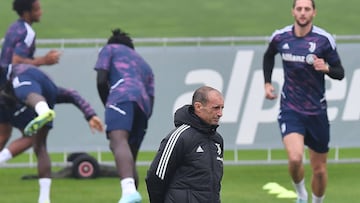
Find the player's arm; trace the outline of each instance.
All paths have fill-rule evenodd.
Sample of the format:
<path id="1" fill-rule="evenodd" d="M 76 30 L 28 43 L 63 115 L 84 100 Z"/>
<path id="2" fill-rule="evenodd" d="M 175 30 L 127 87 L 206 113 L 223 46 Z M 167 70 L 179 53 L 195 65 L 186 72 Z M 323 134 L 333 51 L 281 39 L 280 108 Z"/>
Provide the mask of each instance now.
<path id="1" fill-rule="evenodd" d="M 154 96 L 150 96 L 151 105 L 151 109 L 150 116 L 152 115 L 153 111 L 152 111 L 154 107 L 154 103 L 155 99 Z"/>
<path id="2" fill-rule="evenodd" d="M 315 69 L 315 70 L 320 71 L 328 75 L 330 78 L 335 79 L 342 80 L 344 77 L 344 69 L 342 65 L 340 60 L 327 64 L 323 58 L 319 58 L 316 56 L 314 56 L 314 61 L 313 65 Z"/>
<path id="3" fill-rule="evenodd" d="M 145 179 L 149 197 L 151 203 L 160 203 L 164 202 L 165 195 L 169 183 L 173 177 L 173 175 L 177 169 L 184 154 L 183 149 L 183 141 L 179 138 L 173 146 L 174 148 L 171 147 L 171 142 L 166 137 L 161 143 L 158 151 L 147 173 L 146 179 Z"/>
<path id="4" fill-rule="evenodd" d="M 153 110 L 155 99 L 154 81 L 154 77 L 152 76 L 150 77 L 149 78 L 146 88 L 147 88 L 147 92 L 149 96 L 151 104 L 151 111 L 152 109 Z M 152 115 L 152 111 L 150 112 L 150 116 Z"/>
<path id="5" fill-rule="evenodd" d="M 274 94 L 274 87 L 273 87 L 271 82 L 272 74 L 275 62 L 275 56 L 277 53 L 277 52 L 273 43 L 270 43 L 267 49 L 264 54 L 263 59 L 263 72 L 265 87 L 264 85 L 265 91 L 265 97 L 268 99 L 274 99 L 276 98 L 276 94 Z"/>
<path id="6" fill-rule="evenodd" d="M 108 82 L 108 71 L 102 70 L 97 70 L 97 87 L 98 93 L 102 102 L 105 107 L 106 103 L 110 88 Z"/>
<path id="7" fill-rule="evenodd" d="M 344 77 L 345 72 L 343 67 L 340 61 L 337 62 L 337 63 L 330 65 L 332 66 L 328 65 L 328 72 L 326 73 L 330 78 L 335 79 L 342 80 Z"/>
<path id="8" fill-rule="evenodd" d="M 50 50 L 46 55 L 38 57 L 32 58 L 24 57 L 18 54 L 14 53 L 12 59 L 12 64 L 22 64 L 20 63 L 31 64 L 36 66 L 47 65 L 52 65 L 58 63 L 60 56 L 61 55 L 59 51 L 54 50 Z"/>
<path id="9" fill-rule="evenodd" d="M 92 132 L 97 131 L 102 132 L 104 128 L 101 120 L 97 115 L 94 110 L 88 102 L 82 97 L 80 95 L 76 90 L 63 88 L 64 87 L 58 87 L 58 92 L 56 100 L 56 103 L 70 103 L 74 105 L 83 113 L 85 118 L 88 122 Z"/>

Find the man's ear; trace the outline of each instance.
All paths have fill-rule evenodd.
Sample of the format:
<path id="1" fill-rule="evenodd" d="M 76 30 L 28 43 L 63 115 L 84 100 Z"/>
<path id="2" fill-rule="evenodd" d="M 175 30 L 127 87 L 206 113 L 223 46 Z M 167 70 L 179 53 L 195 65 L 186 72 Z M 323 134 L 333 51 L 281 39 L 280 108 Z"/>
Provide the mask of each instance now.
<path id="1" fill-rule="evenodd" d="M 200 102 L 196 102 L 195 101 L 194 106 L 195 111 L 199 111 L 202 107 L 202 104 Z"/>

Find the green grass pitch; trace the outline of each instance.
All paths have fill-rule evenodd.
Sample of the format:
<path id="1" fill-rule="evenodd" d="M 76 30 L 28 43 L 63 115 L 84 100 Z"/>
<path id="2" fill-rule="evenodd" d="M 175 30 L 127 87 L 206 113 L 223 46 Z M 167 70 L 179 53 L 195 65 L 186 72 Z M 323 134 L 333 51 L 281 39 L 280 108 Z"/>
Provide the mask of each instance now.
<path id="1" fill-rule="evenodd" d="M 264 1 L 254 0 L 224 0 L 220 1 L 188 0 L 177 1 L 173 0 L 164 1 L 160 0 L 147 1 L 117 0 L 108 0 L 101 2 L 94 0 L 72 0 L 71 2 L 55 0 L 41 0 L 43 11 L 41 22 L 34 24 L 38 38 L 108 38 L 111 29 L 119 26 L 123 28 L 135 37 L 195 37 L 218 36 L 268 36 L 276 29 L 292 23 L 293 19 L 291 13 L 292 0 L 268 0 Z M 358 24 L 358 10 L 360 2 L 356 0 L 348 0 L 339 2 L 338 0 L 316 0 L 318 13 L 315 19 L 316 24 L 327 29 L 331 33 L 338 35 L 353 35 L 360 34 L 360 28 Z M 10 0 L 2 0 L 0 4 L 0 35 L 4 35 L 8 25 L 18 17 L 11 9 L 12 5 Z"/>
<path id="2" fill-rule="evenodd" d="M 256 202 L 277 203 L 292 203 L 295 199 L 282 199 L 276 198 L 276 195 L 269 194 L 261 188 L 268 182 L 276 182 L 282 186 L 289 190 L 293 190 L 291 183 L 288 177 L 286 165 L 253 165 L 251 166 L 225 166 L 221 194 L 223 203 L 252 203 Z M 100 178 L 89 180 L 61 179 L 54 179 L 51 192 L 52 202 L 84 202 L 88 203 L 111 202 L 117 202 L 120 196 L 120 187 L 118 178 Z M 359 197 L 358 190 L 360 183 L 357 179 L 360 168 L 360 164 L 329 164 L 329 182 L 326 199 L 326 203 L 354 203 Z M 5 203 L 12 203 L 16 202 L 27 203 L 32 203 L 36 201 L 38 193 L 38 184 L 37 180 L 21 180 L 21 175 L 37 173 L 35 168 L 16 168 L 10 169 L 0 168 L 1 185 L 0 188 L 0 202 Z M 144 180 L 147 168 L 146 166 L 140 166 L 139 170 L 141 182 L 139 189 L 146 203 L 148 199 Z M 307 174 L 307 185 L 310 185 L 309 174 Z M 309 165 L 305 166 L 309 172 Z"/>

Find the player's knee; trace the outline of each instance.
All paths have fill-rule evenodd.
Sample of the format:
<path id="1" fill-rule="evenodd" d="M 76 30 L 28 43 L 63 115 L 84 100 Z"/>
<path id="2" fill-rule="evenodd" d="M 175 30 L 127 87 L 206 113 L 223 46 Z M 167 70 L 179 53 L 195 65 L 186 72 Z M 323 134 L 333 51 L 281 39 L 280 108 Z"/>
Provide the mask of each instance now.
<path id="1" fill-rule="evenodd" d="M 299 166 L 298 167 L 302 165 L 303 161 L 303 158 L 301 154 L 289 154 L 288 158 L 289 164 L 295 167 Z"/>
<path id="2" fill-rule="evenodd" d="M 318 167 L 313 167 L 313 176 L 316 178 L 321 178 L 321 179 L 326 177 L 327 175 L 327 171 L 325 166 L 316 166 Z"/>

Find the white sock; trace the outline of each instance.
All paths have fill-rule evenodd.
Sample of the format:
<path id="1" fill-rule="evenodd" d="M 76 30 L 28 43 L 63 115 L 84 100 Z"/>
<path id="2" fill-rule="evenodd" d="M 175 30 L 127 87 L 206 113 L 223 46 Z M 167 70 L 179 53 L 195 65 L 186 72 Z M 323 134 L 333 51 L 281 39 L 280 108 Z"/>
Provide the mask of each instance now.
<path id="1" fill-rule="evenodd" d="M 38 203 L 50 203 L 50 195 L 51 179 L 49 178 L 40 178 L 39 180 L 40 192 L 39 196 Z"/>
<path id="2" fill-rule="evenodd" d="M 3 163 L 4 163 L 9 160 L 13 157 L 10 151 L 6 148 L 4 148 L 0 153 L 0 164 Z"/>
<path id="3" fill-rule="evenodd" d="M 131 194 L 137 191 L 136 190 L 135 182 L 134 178 L 132 178 L 128 177 L 130 178 L 125 178 L 121 180 L 122 195 L 124 196 L 125 195 Z"/>
<path id="4" fill-rule="evenodd" d="M 50 109 L 48 105 L 45 101 L 42 101 L 38 102 L 35 106 L 35 110 L 38 115 L 40 115 L 49 111 Z"/>
<path id="5" fill-rule="evenodd" d="M 297 193 L 299 199 L 300 198 L 302 200 L 307 200 L 308 198 L 308 196 L 305 185 L 305 181 L 304 179 L 302 180 L 298 183 L 294 183 L 293 181 L 293 184 Z"/>
<path id="6" fill-rule="evenodd" d="M 312 194 L 312 203 L 322 203 L 325 196 L 324 194 L 322 197 L 318 197 L 314 194 Z"/>

